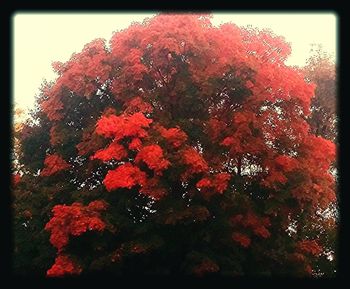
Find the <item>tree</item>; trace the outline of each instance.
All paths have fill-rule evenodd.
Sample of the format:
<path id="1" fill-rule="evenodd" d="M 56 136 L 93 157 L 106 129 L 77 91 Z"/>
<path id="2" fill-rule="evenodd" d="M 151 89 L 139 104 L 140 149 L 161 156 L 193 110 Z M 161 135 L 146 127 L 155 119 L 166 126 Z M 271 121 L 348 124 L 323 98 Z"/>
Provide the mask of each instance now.
<path id="1" fill-rule="evenodd" d="M 337 136 L 338 135 L 337 128 L 338 123 L 337 108 L 337 88 L 336 65 L 332 56 L 325 51 L 321 45 L 317 45 L 311 50 L 312 54 L 309 58 L 306 65 L 303 69 L 307 81 L 311 81 L 316 84 L 315 95 L 312 99 L 310 109 L 311 113 L 308 118 L 308 122 L 310 126 L 310 131 L 317 136 L 320 136 L 333 142 L 338 143 Z M 326 211 L 327 217 L 325 221 L 323 217 L 315 223 L 322 228 L 322 237 L 327 244 L 328 251 L 333 253 L 327 257 L 329 258 L 337 252 L 337 244 L 336 240 L 337 228 L 334 223 L 337 218 L 338 211 L 338 207 L 337 203 L 332 203 Z M 336 270 L 334 261 L 330 267 L 330 263 L 320 258 L 318 266 L 322 266 L 321 271 L 326 271 L 326 274 L 333 274 Z M 337 183 L 337 165 L 335 160 L 330 169 L 331 173 L 335 176 Z"/>
<path id="2" fill-rule="evenodd" d="M 52 276 L 106 272 L 117 274 L 139 274 L 250 275 L 282 275 L 303 276 L 313 274 L 329 274 L 335 261 L 334 238 L 324 227 L 335 228 L 334 216 L 323 212 L 336 201 L 334 176 L 328 171 L 335 159 L 335 143 L 311 132 L 308 122 L 315 85 L 305 81 L 302 72 L 284 64 L 291 50 L 284 39 L 267 30 L 260 31 L 224 24 L 219 27 L 212 26 L 209 15 L 183 15 L 161 14 L 114 34 L 108 45 L 101 39 L 92 41 L 65 63 L 53 63 L 58 78 L 53 82 L 44 84 L 31 120 L 21 130 L 20 138 L 21 154 L 18 161 L 24 166 L 24 176 L 14 185 L 15 227 L 15 270 L 19 273 L 46 274 Z"/>
<path id="3" fill-rule="evenodd" d="M 308 80 L 314 82 L 316 85 L 315 96 L 312 100 L 311 107 L 311 115 L 309 118 L 309 123 L 314 134 L 330 140 L 334 142 L 337 140 L 337 122 L 336 106 L 337 102 L 336 93 L 337 86 L 336 75 L 336 66 L 332 57 L 323 50 L 322 46 L 318 46 L 313 52 L 313 55 L 308 60 L 308 62 L 304 69 L 304 73 Z"/>
<path id="4" fill-rule="evenodd" d="M 22 129 L 24 124 L 24 111 L 23 109 L 19 107 L 17 103 L 15 103 L 15 105 L 13 109 L 14 120 L 13 125 L 13 137 L 12 142 L 13 140 L 12 159 L 12 164 L 13 170 L 16 175 L 20 172 L 21 168 L 21 167 L 18 162 L 19 155 L 20 151 L 20 145 L 18 137 L 18 135 Z M 17 178 L 18 181 L 18 175 L 16 178 Z"/>

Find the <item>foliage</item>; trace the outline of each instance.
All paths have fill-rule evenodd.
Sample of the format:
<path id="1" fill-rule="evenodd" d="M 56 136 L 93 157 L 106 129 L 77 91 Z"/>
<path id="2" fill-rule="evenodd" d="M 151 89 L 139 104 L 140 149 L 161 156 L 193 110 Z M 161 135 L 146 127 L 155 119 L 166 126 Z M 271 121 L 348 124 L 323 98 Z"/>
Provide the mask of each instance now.
<path id="1" fill-rule="evenodd" d="M 44 84 L 32 119 L 21 128 L 19 161 L 23 166 L 23 177 L 14 184 L 15 271 L 20 274 L 46 274 L 51 277 L 98 272 L 110 272 L 114 274 L 193 274 L 198 276 L 220 274 L 232 276 L 245 275 L 281 275 L 304 276 L 312 274 L 333 274 L 335 261 L 335 218 L 330 209 L 336 201 L 334 176 L 329 171 L 335 160 L 335 144 L 315 133 L 308 124 L 315 85 L 305 81 L 302 71 L 286 66 L 284 62 L 290 53 L 290 47 L 283 39 L 270 32 L 238 27 L 232 24 L 224 24 L 219 27 L 212 26 L 209 15 L 176 15 L 162 14 L 114 34 L 108 45 L 102 38 L 92 41 L 65 63 L 53 63 L 58 78 L 53 82 Z"/>
<path id="2" fill-rule="evenodd" d="M 309 81 L 316 83 L 315 97 L 312 99 L 311 108 L 312 113 L 308 121 L 314 134 L 335 142 L 337 141 L 337 125 L 338 121 L 336 111 L 336 104 L 337 106 L 336 95 L 337 84 L 336 75 L 336 66 L 332 57 L 332 56 L 323 51 L 322 46 L 318 46 L 316 50 L 313 50 L 313 55 L 308 59 L 308 63 L 304 69 L 305 75 Z"/>

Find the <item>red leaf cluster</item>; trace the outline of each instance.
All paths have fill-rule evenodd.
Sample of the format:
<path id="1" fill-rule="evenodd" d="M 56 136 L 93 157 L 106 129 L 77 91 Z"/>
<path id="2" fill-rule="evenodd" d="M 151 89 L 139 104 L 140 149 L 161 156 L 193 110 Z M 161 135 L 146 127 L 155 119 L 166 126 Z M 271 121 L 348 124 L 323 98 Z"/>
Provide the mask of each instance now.
<path id="1" fill-rule="evenodd" d="M 153 110 L 153 106 L 143 100 L 142 99 L 141 97 L 137 96 L 133 98 L 123 106 L 125 106 L 125 113 L 130 114 L 139 112 L 144 113 L 151 113 Z"/>
<path id="2" fill-rule="evenodd" d="M 148 128 L 152 120 L 145 117 L 142 113 L 139 112 L 132 115 L 127 115 L 115 116 L 117 115 L 102 116 L 100 120 L 97 122 L 96 129 L 96 133 L 102 135 L 106 137 L 114 137 L 117 141 L 122 139 L 126 137 L 135 137 L 142 138 L 147 136 L 147 132 L 142 128 Z"/>
<path id="3" fill-rule="evenodd" d="M 62 102 L 57 94 L 50 96 L 48 99 L 44 100 L 40 103 L 41 109 L 45 112 L 47 116 L 50 121 L 57 121 L 62 119 L 64 115 L 62 111 L 64 107 Z"/>
<path id="4" fill-rule="evenodd" d="M 231 177 L 231 175 L 227 173 L 219 173 L 215 175 L 214 175 L 209 178 L 207 177 L 200 180 L 196 185 L 201 191 L 202 194 L 207 198 L 216 193 L 221 194 L 227 189 L 228 183 Z"/>
<path id="5" fill-rule="evenodd" d="M 260 237 L 265 239 L 270 237 L 271 233 L 268 231 L 267 227 L 271 226 L 270 218 L 266 217 L 260 218 L 250 211 L 244 215 L 240 214 L 231 217 L 231 224 L 235 227 L 237 227 L 242 226 L 242 227 L 250 229 L 254 234 Z"/>
<path id="6" fill-rule="evenodd" d="M 297 169 L 298 169 L 300 164 L 298 162 L 295 158 L 285 155 L 279 155 L 273 159 L 266 160 L 265 162 L 268 168 L 268 175 L 262 180 L 262 184 L 270 188 L 276 188 L 278 184 L 284 184 L 288 181 L 287 174 L 288 173 Z"/>
<path id="7" fill-rule="evenodd" d="M 78 236 L 89 230 L 103 231 L 105 228 L 105 223 L 101 220 L 100 211 L 107 209 L 107 204 L 102 201 L 95 201 L 84 207 L 81 203 L 74 203 L 71 205 L 56 205 L 52 210 L 53 216 L 47 224 L 44 229 L 51 232 L 50 241 L 53 246 L 57 248 L 59 253 L 69 243 L 69 235 Z"/>
<path id="8" fill-rule="evenodd" d="M 97 201 L 93 201 L 89 203 L 88 208 L 89 210 L 96 211 L 103 211 L 107 209 L 108 205 L 104 200 L 95 200 Z"/>
<path id="9" fill-rule="evenodd" d="M 141 62 L 141 57 L 143 56 L 143 52 L 139 49 L 135 48 L 133 48 L 125 55 L 123 60 L 125 64 L 125 68 L 123 71 L 123 78 L 125 78 L 129 77 L 137 81 L 142 79 L 143 75 L 147 70 L 146 66 Z M 116 90 L 113 91 L 116 92 Z"/>
<path id="10" fill-rule="evenodd" d="M 136 156 L 135 161 L 136 163 L 140 163 L 142 161 L 147 164 L 148 167 L 154 171 L 156 175 L 162 175 L 162 171 L 168 168 L 170 164 L 170 162 L 164 158 L 163 152 L 162 148 L 158 145 L 147 145 L 149 146 L 144 146 L 138 153 Z"/>
<path id="11" fill-rule="evenodd" d="M 92 156 L 91 155 L 91 159 L 97 159 L 101 160 L 105 162 L 113 159 L 116 160 L 120 160 L 126 157 L 127 156 L 127 152 L 122 145 L 119 144 L 115 141 L 111 143 L 107 148 L 99 150 Z"/>
<path id="12" fill-rule="evenodd" d="M 187 167 L 187 171 L 183 174 L 183 178 L 185 178 L 189 176 L 194 174 L 206 172 L 209 168 L 207 163 L 201 155 L 193 148 L 186 148 L 182 153 L 182 158 L 183 162 Z"/>
<path id="13" fill-rule="evenodd" d="M 141 185 L 145 184 L 146 180 L 146 174 L 139 169 L 138 167 L 134 166 L 130 163 L 126 163 L 121 165 L 114 170 L 110 170 L 107 174 L 103 182 L 107 190 L 110 191 L 115 190 L 121 188 L 127 188 L 129 189 L 136 185 Z"/>
<path id="14" fill-rule="evenodd" d="M 140 150 L 142 146 L 142 143 L 140 139 L 138 138 L 133 138 L 129 144 L 128 148 L 131 150 Z"/>
<path id="15" fill-rule="evenodd" d="M 210 138 L 211 139 L 215 142 L 219 140 L 222 134 L 225 130 L 227 128 L 227 124 L 225 122 L 215 118 L 211 118 L 207 123 L 206 131 Z"/>
<path id="16" fill-rule="evenodd" d="M 297 243 L 297 249 L 299 252 L 306 253 L 310 254 L 314 256 L 317 256 L 323 252 L 323 248 L 320 246 L 316 240 L 302 240 Z"/>
<path id="17" fill-rule="evenodd" d="M 21 180 L 21 176 L 18 174 L 12 174 L 12 184 L 13 186 L 17 186 L 18 184 Z"/>
<path id="18" fill-rule="evenodd" d="M 59 131 L 58 127 L 54 125 L 54 126 L 51 127 L 50 132 L 50 142 L 52 146 L 56 146 L 63 143 L 64 137 L 64 135 Z"/>
<path id="19" fill-rule="evenodd" d="M 276 158 L 275 159 L 275 164 L 276 168 L 281 170 L 285 172 L 289 172 L 292 171 L 297 168 L 298 164 L 297 160 L 291 157 L 284 155 L 280 155 Z"/>
<path id="20" fill-rule="evenodd" d="M 319 169 L 328 170 L 331 163 L 335 160 L 336 152 L 336 148 L 335 144 L 331 141 L 317 136 L 311 135 L 304 141 L 305 149 L 305 153 L 308 160 L 312 158 L 319 168 Z"/>
<path id="21" fill-rule="evenodd" d="M 44 168 L 41 172 L 40 176 L 49 176 L 54 174 L 62 170 L 64 170 L 70 167 L 70 166 L 60 155 L 56 154 L 50 154 L 52 155 L 47 155 L 44 162 L 45 167 Z"/>
<path id="22" fill-rule="evenodd" d="M 229 121 L 230 125 L 226 129 L 227 133 L 225 138 L 221 141 L 221 145 L 229 148 L 230 155 L 234 157 L 247 153 L 252 154 L 258 154 L 267 149 L 265 141 L 261 136 L 261 119 L 260 121 L 255 113 L 248 108 L 243 111 L 239 111 L 235 112 L 233 116 L 232 121 L 233 122 Z"/>
<path id="23" fill-rule="evenodd" d="M 85 45 L 83 51 L 73 55 L 69 61 L 61 66 L 59 72 L 62 73 L 55 84 L 64 87 L 65 87 L 77 94 L 89 98 L 91 97 L 94 91 L 108 79 L 111 68 L 110 64 L 108 62 L 108 54 L 105 45 L 105 41 L 102 39 L 96 39 Z"/>
<path id="24" fill-rule="evenodd" d="M 58 255 L 55 260 L 55 262 L 52 266 L 47 272 L 47 276 L 50 277 L 62 277 L 65 275 L 77 275 L 81 273 L 82 272 L 82 268 L 71 260 L 67 255 Z"/>
<path id="25" fill-rule="evenodd" d="M 301 203 L 308 203 L 310 202 L 316 207 L 326 208 L 332 202 L 336 201 L 335 177 L 330 172 L 330 167 L 335 161 L 336 149 L 335 144 L 330 141 L 317 136 L 309 135 L 300 146 L 300 155 L 298 169 L 300 175 L 303 179 L 303 185 L 295 187 L 292 191 L 292 195 Z"/>
<path id="26" fill-rule="evenodd" d="M 232 239 L 236 242 L 240 244 L 241 246 L 246 248 L 250 246 L 251 242 L 251 239 L 246 235 L 238 232 L 234 232 L 232 235 Z"/>
<path id="27" fill-rule="evenodd" d="M 160 132 L 161 136 L 165 138 L 169 144 L 171 144 L 174 148 L 178 148 L 179 147 L 184 143 L 186 142 L 187 138 L 187 136 L 185 132 L 183 132 L 179 127 L 167 129 L 161 126 L 159 126 L 158 131 Z"/>

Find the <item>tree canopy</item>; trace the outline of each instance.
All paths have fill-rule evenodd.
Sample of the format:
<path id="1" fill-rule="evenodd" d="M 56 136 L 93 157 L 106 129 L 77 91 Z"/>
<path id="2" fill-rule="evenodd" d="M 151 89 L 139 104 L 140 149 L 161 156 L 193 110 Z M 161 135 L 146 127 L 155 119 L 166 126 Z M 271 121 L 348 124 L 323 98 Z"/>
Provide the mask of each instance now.
<path id="1" fill-rule="evenodd" d="M 303 71 L 286 65 L 285 61 L 291 52 L 290 45 L 270 31 L 239 27 L 233 24 L 211 25 L 210 15 L 184 14 L 161 14 L 114 33 L 109 42 L 97 38 L 64 63 L 54 62 L 53 67 L 58 76 L 55 81 L 43 84 L 32 117 L 16 134 L 18 164 L 13 181 L 15 250 L 14 265 L 16 273 L 55 276 L 109 272 L 116 275 L 135 274 L 170 274 L 248 276 L 286 275 L 290 276 L 333 275 L 335 267 L 336 217 L 332 209 L 336 203 L 336 184 L 332 169 L 335 164 L 336 149 L 332 139 L 310 128 L 311 104 L 318 86 L 307 80 Z"/>

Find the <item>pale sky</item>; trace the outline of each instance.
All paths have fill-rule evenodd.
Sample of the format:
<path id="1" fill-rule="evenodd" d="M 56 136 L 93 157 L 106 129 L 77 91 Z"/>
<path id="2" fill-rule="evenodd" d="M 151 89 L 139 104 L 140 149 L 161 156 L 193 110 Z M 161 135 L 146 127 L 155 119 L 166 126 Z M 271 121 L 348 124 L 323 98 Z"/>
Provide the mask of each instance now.
<path id="1" fill-rule="evenodd" d="M 32 108 L 34 103 L 34 97 L 38 92 L 43 79 L 52 80 L 58 76 L 52 71 L 51 64 L 54 61 L 66 62 L 74 52 L 80 52 L 85 44 L 96 38 L 104 38 L 108 41 L 114 31 L 126 28 L 133 22 L 139 22 L 147 17 L 151 17 L 156 14 L 146 13 L 129 14 L 125 13 L 103 14 L 64 14 L 56 13 L 52 14 L 18 13 L 13 16 L 14 32 L 14 57 L 13 61 L 14 69 L 14 101 L 20 107 L 25 109 Z M 240 26 L 250 25 L 259 29 L 270 28 L 275 34 L 284 36 L 287 42 L 291 43 L 292 53 L 286 64 L 302 66 L 310 55 L 311 44 L 321 44 L 326 51 L 336 57 L 337 15 L 330 13 L 301 13 L 287 14 L 275 13 L 271 14 L 263 13 L 213 13 L 212 24 L 217 25 L 227 22 L 232 22 Z"/>

